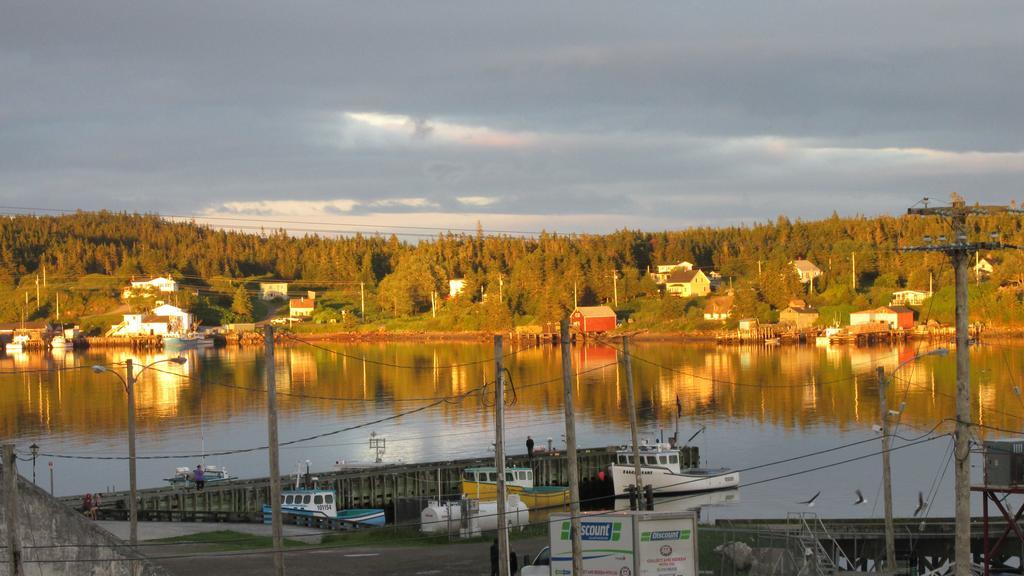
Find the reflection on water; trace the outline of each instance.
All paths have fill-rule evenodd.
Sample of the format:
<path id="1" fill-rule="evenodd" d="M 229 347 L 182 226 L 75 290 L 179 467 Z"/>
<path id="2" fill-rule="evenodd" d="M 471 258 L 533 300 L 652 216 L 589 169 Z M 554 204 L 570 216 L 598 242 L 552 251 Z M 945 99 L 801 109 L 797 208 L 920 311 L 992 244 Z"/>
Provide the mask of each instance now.
<path id="1" fill-rule="evenodd" d="M 677 395 L 683 403 L 682 438 L 706 424 L 708 431 L 695 439 L 711 464 L 740 468 L 872 437 L 871 426 L 877 423 L 879 402 L 875 370 L 880 365 L 889 374 L 902 363 L 890 388 L 889 406 L 905 405 L 899 432 L 908 438 L 937 426 L 946 431 L 954 414 L 955 364 L 953 356 L 913 358 L 925 347 L 807 347 L 745 348 L 655 343 L 634 344 L 638 410 L 643 437 L 667 436 L 674 423 Z M 275 357 L 282 441 L 320 434 L 328 435 L 283 449 L 282 466 L 310 458 L 321 470 L 338 460 L 370 460 L 367 438 L 372 430 L 388 438 L 386 460 L 427 461 L 488 454 L 493 440 L 493 415 L 475 394 L 394 420 L 338 434 L 327 433 L 423 406 L 433 399 L 470 393 L 494 378 L 490 344 L 367 343 L 328 346 L 340 354 L 301 345 L 279 346 Z M 232 348 L 188 351 L 185 366 L 162 362 L 140 374 L 137 387 L 141 455 L 197 455 L 140 462 L 141 484 L 156 485 L 178 465 L 194 465 L 205 441 L 207 452 L 262 446 L 266 436 L 263 348 Z M 170 358 L 170 354 L 111 350 L 0 355 L 0 432 L 23 448 L 35 440 L 43 452 L 80 455 L 124 455 L 127 411 L 123 387 L 115 375 L 88 370 L 94 363 L 112 366 L 131 358 L 140 366 Z M 507 436 L 511 452 L 523 452 L 526 435 L 560 446 L 563 432 L 560 351 L 551 346 L 519 350 L 505 361 L 515 387 L 516 404 L 507 411 Z M 584 344 L 573 348 L 576 415 L 581 446 L 621 444 L 628 438 L 625 379 L 617 368 L 615 348 Z M 1013 392 L 1024 367 L 1024 349 L 1013 344 L 972 348 L 972 414 L 978 423 L 1011 431 L 1020 429 L 1024 405 Z M 751 516 L 771 498 L 781 510 L 818 483 L 838 481 L 845 491 L 874 491 L 879 471 L 874 457 L 839 468 L 744 489 L 743 513 Z M 58 493 L 72 493 L 125 484 L 123 461 L 56 460 Z M 946 448 L 946 439 L 901 451 L 896 467 L 916 464 L 921 481 L 906 486 L 916 500 L 918 484 L 932 481 Z M 257 451 L 211 458 L 211 463 L 228 465 L 239 477 L 266 475 L 266 452 Z M 874 443 L 846 452 L 788 465 L 787 471 L 878 451 Z M 769 468 L 743 476 L 745 481 L 761 480 L 783 471 Z M 836 513 L 845 514 L 847 494 L 836 495 Z M 829 508 L 824 493 L 818 511 Z M 999 434 L 983 428 L 979 435 Z"/>

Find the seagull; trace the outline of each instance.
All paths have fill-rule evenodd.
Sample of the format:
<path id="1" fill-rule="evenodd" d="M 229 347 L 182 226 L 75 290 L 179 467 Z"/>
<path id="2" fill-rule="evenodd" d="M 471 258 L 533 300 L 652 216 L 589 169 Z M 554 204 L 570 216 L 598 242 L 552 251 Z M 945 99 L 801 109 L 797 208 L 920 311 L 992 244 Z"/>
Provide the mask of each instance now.
<path id="1" fill-rule="evenodd" d="M 927 504 L 923 496 L 923 493 L 919 491 L 918 505 L 913 512 L 913 516 L 916 517 L 926 509 Z"/>
<path id="2" fill-rule="evenodd" d="M 867 503 L 867 501 L 864 497 L 862 493 L 858 488 L 855 492 L 857 496 L 857 500 L 854 503 L 854 505 L 858 505 L 862 504 Z"/>
<path id="3" fill-rule="evenodd" d="M 798 502 L 798 503 L 807 505 L 809 507 L 813 507 L 816 499 L 818 498 L 821 492 L 819 490 L 815 495 L 808 500 L 806 501 Z"/>

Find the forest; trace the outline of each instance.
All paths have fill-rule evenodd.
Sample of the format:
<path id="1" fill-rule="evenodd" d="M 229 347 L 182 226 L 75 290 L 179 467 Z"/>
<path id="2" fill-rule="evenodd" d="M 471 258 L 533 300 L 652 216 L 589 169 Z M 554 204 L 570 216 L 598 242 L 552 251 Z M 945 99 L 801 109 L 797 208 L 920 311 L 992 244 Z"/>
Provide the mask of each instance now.
<path id="1" fill-rule="evenodd" d="M 893 291 L 906 288 L 936 293 L 918 311 L 920 321 L 952 322 L 952 269 L 944 254 L 900 251 L 950 232 L 941 219 L 917 216 L 833 217 L 817 221 L 778 219 L 742 226 L 693 228 L 658 232 L 624 229 L 608 234 L 541 234 L 532 237 L 492 234 L 481 228 L 475 233 L 443 233 L 416 241 L 403 241 L 393 235 L 292 235 L 282 228 L 255 233 L 225 230 L 194 222 L 172 221 L 153 215 L 104 212 L 80 212 L 59 216 L 15 215 L 0 220 L 0 322 L 55 318 L 59 300 L 61 322 L 78 322 L 97 330 L 119 318 L 121 290 L 133 276 L 172 275 L 183 287 L 174 302 L 196 312 L 206 324 L 257 319 L 268 311 L 256 298 L 259 280 L 288 280 L 293 290 L 316 290 L 319 308 L 313 323 L 344 323 L 346 327 L 401 328 L 432 330 L 487 330 L 559 320 L 578 305 L 613 304 L 626 324 L 638 328 L 685 330 L 722 326 L 703 321 L 704 298 L 665 297 L 646 273 L 656 265 L 688 260 L 704 271 L 720 274 L 717 291 L 735 293 L 733 319 L 752 316 L 771 322 L 791 298 L 801 298 L 820 309 L 820 323 L 845 322 L 850 311 L 887 303 Z M 1005 249 L 993 254 L 980 254 L 996 264 L 990 277 L 971 282 L 972 318 L 993 325 L 1015 325 L 1024 322 L 1024 260 L 1017 249 Z M 1011 246 L 1024 244 L 1021 217 L 1005 214 L 971 219 L 972 240 L 989 240 L 992 234 Z M 799 283 L 790 262 L 798 257 L 812 261 L 824 272 L 811 286 Z M 456 298 L 447 298 L 451 278 L 465 278 L 465 290 Z"/>

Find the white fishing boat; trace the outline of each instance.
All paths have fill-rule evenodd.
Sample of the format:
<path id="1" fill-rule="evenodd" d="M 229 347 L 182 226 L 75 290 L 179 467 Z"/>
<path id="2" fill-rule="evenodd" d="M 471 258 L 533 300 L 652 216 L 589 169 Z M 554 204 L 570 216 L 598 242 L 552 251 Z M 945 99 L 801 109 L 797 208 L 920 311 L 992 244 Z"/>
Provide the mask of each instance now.
<path id="1" fill-rule="evenodd" d="M 62 335 L 58 335 L 53 337 L 50 341 L 50 348 L 55 350 L 60 349 L 72 348 L 72 343 L 66 338 Z"/>
<path id="2" fill-rule="evenodd" d="M 5 351 L 8 353 L 16 353 L 25 351 L 31 338 L 27 335 L 22 334 L 20 335 L 14 335 L 12 341 L 5 344 Z"/>
<path id="3" fill-rule="evenodd" d="M 386 520 L 385 511 L 379 508 L 357 508 L 338 510 L 334 491 L 319 488 L 317 478 L 312 476 L 309 471 L 309 461 L 305 461 L 305 472 L 302 472 L 303 464 L 299 463 L 299 469 L 292 489 L 283 491 L 281 495 L 281 510 L 285 523 L 335 530 L 363 526 L 383 526 Z M 269 524 L 272 520 L 271 505 L 263 505 L 262 510 L 265 523 Z"/>
<path id="4" fill-rule="evenodd" d="M 237 478 L 230 475 L 226 467 L 211 465 L 210 466 L 202 465 L 203 479 L 207 485 L 228 482 Z M 164 479 L 173 486 L 178 487 L 190 488 L 195 486 L 195 470 L 188 467 L 177 467 L 173 477 Z"/>
<path id="5" fill-rule="evenodd" d="M 212 334 L 201 334 L 196 337 L 195 345 L 199 348 L 209 348 L 214 347 L 215 343 L 214 339 Z"/>
<path id="6" fill-rule="evenodd" d="M 736 488 L 739 483 L 739 474 L 728 469 L 687 468 L 682 470 L 680 451 L 663 442 L 649 445 L 641 445 L 639 451 L 643 486 L 651 485 L 656 495 L 682 494 Z M 615 460 L 609 467 L 615 496 L 627 496 L 627 487 L 636 485 L 632 446 L 621 446 L 616 452 Z"/>
<path id="7" fill-rule="evenodd" d="M 815 338 L 815 344 L 818 346 L 827 346 L 831 344 L 833 338 L 841 333 L 842 329 L 834 326 L 826 328 L 823 333 Z"/>

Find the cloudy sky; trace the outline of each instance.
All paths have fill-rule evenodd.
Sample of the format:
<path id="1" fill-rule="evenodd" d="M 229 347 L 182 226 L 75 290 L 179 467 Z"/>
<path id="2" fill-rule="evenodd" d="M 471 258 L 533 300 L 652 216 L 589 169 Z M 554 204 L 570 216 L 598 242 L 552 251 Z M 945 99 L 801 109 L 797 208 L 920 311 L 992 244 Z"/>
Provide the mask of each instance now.
<path id="1" fill-rule="evenodd" d="M 1000 2 L 760 2 L 386 2 L 141 2 L 2 0 L 0 30 L 0 204 L 53 209 L 108 209 L 329 224 L 337 229 L 382 229 L 394 225 L 495 230 L 605 231 L 625 227 L 653 230 L 761 221 L 783 214 L 807 219 L 839 214 L 900 213 L 923 196 L 945 199 L 955 189 L 972 201 L 1002 203 L 1023 198 L 1024 139 L 1024 2 Z"/>

